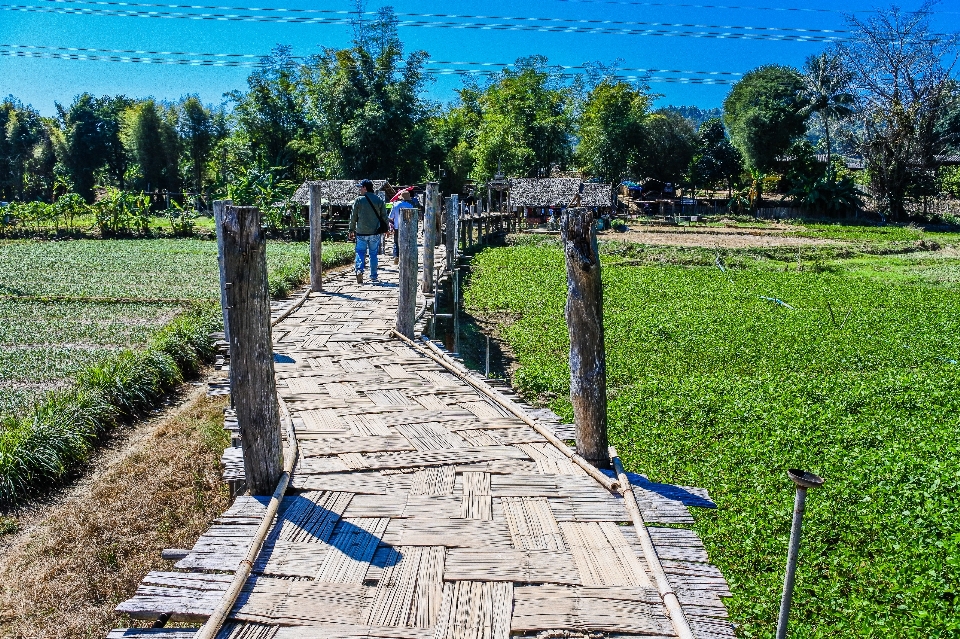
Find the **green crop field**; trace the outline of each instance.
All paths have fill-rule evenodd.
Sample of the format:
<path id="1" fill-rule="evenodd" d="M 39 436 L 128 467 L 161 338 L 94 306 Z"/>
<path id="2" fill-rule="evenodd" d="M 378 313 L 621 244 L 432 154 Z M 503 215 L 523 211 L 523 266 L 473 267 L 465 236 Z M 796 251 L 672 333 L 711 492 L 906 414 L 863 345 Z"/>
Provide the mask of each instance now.
<path id="1" fill-rule="evenodd" d="M 184 239 L 146 239 L 142 240 L 0 241 L 0 414 L 20 413 L 45 391 L 65 387 L 79 371 L 120 350 L 145 346 L 154 333 L 195 300 L 218 299 L 219 291 L 216 242 Z M 306 243 L 269 242 L 268 265 L 273 293 L 284 293 L 308 274 L 309 254 Z M 350 259 L 352 247 L 346 244 L 325 244 L 324 262 L 331 265 Z"/>
<path id="2" fill-rule="evenodd" d="M 885 256 L 852 251 L 848 260 L 827 252 L 810 261 L 771 258 L 758 251 L 705 251 L 612 245 L 602 248 L 611 437 L 629 469 L 660 481 L 705 487 L 719 506 L 716 510 L 692 509 L 711 559 L 730 581 L 734 597 L 726 603 L 741 637 L 774 637 L 794 495 L 784 470 L 795 466 L 821 474 L 828 481 L 808 498 L 790 637 L 960 637 L 960 291 L 957 287 L 960 260 L 941 251 Z M 465 299 L 469 311 L 494 322 L 518 361 L 514 381 L 525 395 L 548 403 L 561 415 L 571 420 L 563 254 L 555 242 L 483 250 L 475 256 Z M 880 242 L 912 240 L 907 231 L 874 238 Z M 843 231 L 849 238 L 870 241 L 870 232 Z"/>

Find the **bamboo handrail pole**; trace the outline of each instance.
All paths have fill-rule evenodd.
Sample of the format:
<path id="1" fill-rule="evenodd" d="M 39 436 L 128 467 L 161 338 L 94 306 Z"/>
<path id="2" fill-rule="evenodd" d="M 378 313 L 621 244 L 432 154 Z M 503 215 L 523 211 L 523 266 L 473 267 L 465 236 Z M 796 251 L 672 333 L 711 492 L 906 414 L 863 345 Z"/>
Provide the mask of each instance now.
<path id="1" fill-rule="evenodd" d="M 298 456 L 298 444 L 292 418 L 284 402 L 278 395 L 278 400 L 288 428 L 288 437 L 291 447 L 289 455 L 285 456 L 284 468 L 275 491 L 269 503 L 263 519 L 252 541 L 250 548 L 238 567 L 233 580 L 214 611 L 195 636 L 195 639 L 215 639 L 227 618 L 252 571 L 253 564 L 260 552 L 265 538 L 273 526 L 273 520 L 276 515 L 289 483 L 290 478 Z"/>
<path id="2" fill-rule="evenodd" d="M 668 612 L 670 619 L 679 639 L 693 639 L 693 635 L 676 595 L 666 576 L 648 529 L 644 521 L 629 480 L 615 449 L 612 445 L 609 450 L 612 461 L 619 480 L 619 486 L 635 528 L 641 545 L 644 557 L 654 577 L 658 592 Z"/>
<path id="3" fill-rule="evenodd" d="M 474 379 L 456 362 L 448 357 L 428 340 L 424 341 L 430 349 L 424 348 L 396 331 L 392 331 L 394 335 L 415 349 L 425 354 L 433 360 L 446 368 L 479 392 L 497 403 L 529 426 L 533 428 L 572 461 L 578 465 L 610 492 L 619 492 L 619 482 L 606 476 L 590 463 L 568 447 L 565 443 L 550 431 L 527 416 L 523 410 L 502 396 L 484 382 Z"/>

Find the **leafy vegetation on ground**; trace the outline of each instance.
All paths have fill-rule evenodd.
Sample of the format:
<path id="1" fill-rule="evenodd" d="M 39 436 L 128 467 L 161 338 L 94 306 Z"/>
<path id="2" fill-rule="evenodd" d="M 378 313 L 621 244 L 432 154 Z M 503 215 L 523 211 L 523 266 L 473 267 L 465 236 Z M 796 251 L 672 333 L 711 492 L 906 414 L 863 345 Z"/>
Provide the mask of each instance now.
<path id="1" fill-rule="evenodd" d="M 74 374 L 123 349 L 136 349 L 147 345 L 154 332 L 174 318 L 192 300 L 216 299 L 220 295 L 215 243 L 201 240 L 164 240 L 86 240 L 55 242 L 14 241 L 0 242 L 0 390 L 0 414 L 24 411 L 45 391 L 67 388 Z M 269 242 L 267 250 L 271 295 L 285 296 L 309 276 L 309 247 L 302 243 Z M 329 266 L 346 263 L 352 258 L 352 245 L 332 243 L 324 245 L 324 263 Z"/>
<path id="2" fill-rule="evenodd" d="M 135 418 L 184 377 L 192 376 L 210 352 L 209 334 L 221 323 L 218 303 L 219 291 L 216 243 L 193 240 L 121 240 L 49 242 L 15 241 L 0 243 L 0 437 L 0 502 L 15 502 L 56 481 L 85 459 L 97 438 L 117 422 Z M 270 289 L 273 296 L 284 296 L 306 279 L 309 272 L 309 246 L 304 244 L 270 242 L 267 249 Z M 351 244 L 327 244 L 323 259 L 329 267 L 352 259 Z"/>
<path id="3" fill-rule="evenodd" d="M 931 274 L 957 273 L 960 261 L 925 252 L 902 256 L 863 255 L 826 259 L 821 268 L 726 250 L 714 263 L 690 266 L 652 259 L 635 265 L 608 251 L 604 256 L 605 328 L 608 360 L 610 435 L 629 469 L 660 481 L 706 487 L 719 507 L 715 510 L 693 509 L 697 528 L 714 562 L 731 583 L 734 596 L 727 605 L 740 637 L 774 636 L 793 505 L 793 490 L 784 470 L 798 466 L 821 474 L 828 482 L 809 496 L 791 626 L 791 637 L 946 637 L 960 634 L 960 438 L 960 363 L 960 293 L 951 280 Z M 562 251 L 554 243 L 488 249 L 476 254 L 464 302 L 473 313 L 496 320 L 519 365 L 513 380 L 527 396 L 545 401 L 567 419 L 572 417 L 569 400 L 568 339 L 564 318 L 565 282 Z M 656 254 L 655 247 L 637 247 L 636 252 Z"/>

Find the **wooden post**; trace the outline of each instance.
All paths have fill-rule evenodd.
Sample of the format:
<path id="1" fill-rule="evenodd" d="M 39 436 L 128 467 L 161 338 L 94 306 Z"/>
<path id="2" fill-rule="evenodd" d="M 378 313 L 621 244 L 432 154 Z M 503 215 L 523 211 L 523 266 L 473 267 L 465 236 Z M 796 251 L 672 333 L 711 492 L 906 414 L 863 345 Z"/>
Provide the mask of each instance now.
<path id="1" fill-rule="evenodd" d="M 421 290 L 425 293 L 433 292 L 433 278 L 436 237 L 436 227 L 437 211 L 439 200 L 439 192 L 438 183 L 429 181 L 426 185 L 423 236 L 423 264 Z"/>
<path id="2" fill-rule="evenodd" d="M 561 222 L 561 231 L 565 254 L 568 292 L 565 313 L 570 339 L 571 400 L 575 419 L 577 452 L 597 467 L 608 467 L 610 463 L 608 449 L 605 356 L 601 270 L 594 220 L 591 211 L 585 208 L 570 208 L 564 212 Z"/>
<path id="3" fill-rule="evenodd" d="M 414 208 L 402 208 L 400 213 L 399 244 L 399 299 L 396 328 L 397 332 L 410 339 L 414 339 L 414 328 L 416 316 L 417 278 L 418 263 L 417 238 L 417 227 L 419 215 L 419 210 Z"/>
<path id="4" fill-rule="evenodd" d="M 460 233 L 459 228 L 459 202 L 458 195 L 454 194 L 449 198 L 447 207 L 446 224 L 447 231 L 446 236 L 446 253 L 447 269 L 451 272 L 457 262 L 458 242 Z"/>
<path id="5" fill-rule="evenodd" d="M 233 205 L 231 200 L 217 200 L 213 202 L 213 211 L 215 224 L 218 252 L 218 259 L 220 282 L 220 295 L 225 335 L 225 340 L 229 345 L 230 341 L 230 331 L 228 317 L 228 308 L 224 267 L 224 245 L 222 229 L 222 219 L 225 206 Z"/>
<path id="6" fill-rule="evenodd" d="M 251 495 L 272 495 L 283 469 L 283 455 L 280 417 L 276 392 L 271 330 L 271 319 L 264 236 L 260 224 L 260 211 L 255 207 L 225 206 L 222 219 L 222 233 L 224 244 L 224 265 L 231 336 L 230 347 L 232 384 L 244 458 L 245 481 Z"/>
<path id="7" fill-rule="evenodd" d="M 322 276 L 323 272 L 322 259 L 322 237 L 321 233 L 322 211 L 321 182 L 311 182 L 309 186 L 310 269 L 310 278 L 311 290 L 317 292 L 322 290 Z"/>

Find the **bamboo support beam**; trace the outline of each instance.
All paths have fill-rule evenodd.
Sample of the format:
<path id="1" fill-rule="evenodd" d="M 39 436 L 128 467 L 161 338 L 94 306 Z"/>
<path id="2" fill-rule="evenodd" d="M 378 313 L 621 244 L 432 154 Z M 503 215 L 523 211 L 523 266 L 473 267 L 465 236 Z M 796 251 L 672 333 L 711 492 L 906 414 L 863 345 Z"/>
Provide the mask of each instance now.
<path id="1" fill-rule="evenodd" d="M 666 608 L 675 631 L 680 639 L 695 639 L 681 607 L 677 596 L 668 580 L 639 507 L 628 477 L 617 454 L 615 449 L 611 447 L 608 452 L 612 462 L 619 481 L 619 490 L 624 497 L 626 508 L 631 518 L 638 536 L 644 557 L 652 574 L 659 594 Z"/>
<path id="2" fill-rule="evenodd" d="M 322 260 L 322 210 L 321 183 L 311 183 L 309 189 L 310 269 L 310 283 L 312 291 L 322 291 L 322 275 L 323 271 Z"/>
<path id="3" fill-rule="evenodd" d="M 435 182 L 427 182 L 424 199 L 423 252 L 423 262 L 421 288 L 424 295 L 433 291 L 433 275 L 436 238 L 436 224 L 438 215 L 439 193 L 439 185 Z"/>
<path id="4" fill-rule="evenodd" d="M 399 247 L 400 269 L 399 278 L 399 300 L 397 314 L 396 331 L 412 339 L 414 332 L 416 313 L 418 260 L 417 241 L 417 229 L 419 213 L 418 209 L 412 208 L 401 208 L 400 212 Z"/>

